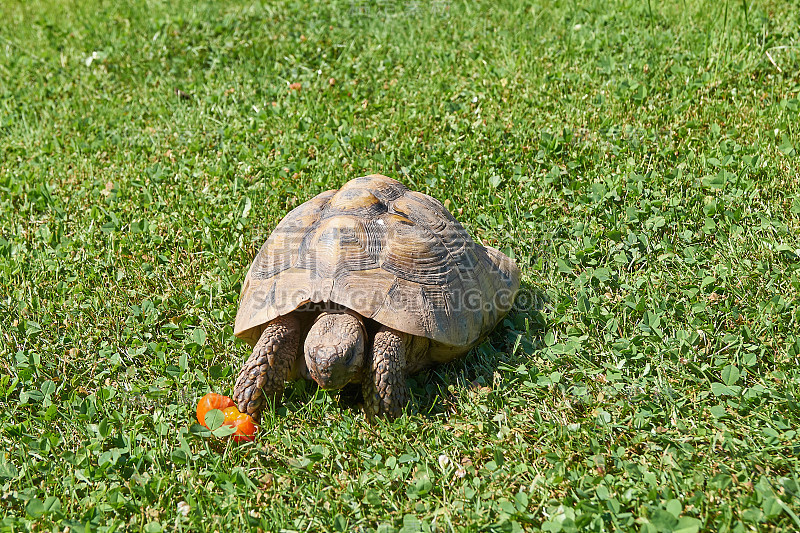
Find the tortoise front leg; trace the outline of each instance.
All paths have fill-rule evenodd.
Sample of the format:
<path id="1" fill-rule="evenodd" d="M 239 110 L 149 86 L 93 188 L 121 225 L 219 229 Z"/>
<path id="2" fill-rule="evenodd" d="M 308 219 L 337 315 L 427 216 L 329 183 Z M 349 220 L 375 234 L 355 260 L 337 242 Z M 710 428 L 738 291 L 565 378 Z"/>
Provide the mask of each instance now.
<path id="1" fill-rule="evenodd" d="M 296 317 L 289 315 L 276 318 L 267 324 L 254 348 L 252 353 L 241 369 L 234 388 L 233 399 L 241 412 L 246 412 L 258 420 L 268 400 L 279 400 L 284 388 L 284 384 L 289 376 L 293 364 L 297 358 L 300 344 L 300 322 Z"/>
<path id="2" fill-rule="evenodd" d="M 407 359 L 416 357 L 427 349 L 428 343 L 427 339 L 414 336 L 383 326 L 375 335 L 366 374 L 362 380 L 362 387 L 365 412 L 369 418 L 382 417 L 393 419 L 401 415 L 410 397 L 406 381 Z"/>

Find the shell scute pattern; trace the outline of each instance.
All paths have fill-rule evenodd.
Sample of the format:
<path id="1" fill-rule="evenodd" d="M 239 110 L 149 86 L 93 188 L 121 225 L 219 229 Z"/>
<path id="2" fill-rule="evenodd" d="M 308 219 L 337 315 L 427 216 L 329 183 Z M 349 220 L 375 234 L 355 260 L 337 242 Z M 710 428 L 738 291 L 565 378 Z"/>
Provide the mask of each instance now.
<path id="1" fill-rule="evenodd" d="M 412 334 L 426 337 L 442 345 L 467 349 L 480 340 L 509 308 L 485 309 L 480 300 L 491 299 L 497 291 L 517 292 L 520 273 L 514 263 L 498 261 L 495 251 L 476 244 L 464 229 L 439 201 L 421 193 L 411 191 L 395 180 L 375 175 L 352 180 L 337 190 L 323 193 L 290 212 L 278 225 L 255 259 L 243 285 L 234 333 L 254 344 L 264 324 L 309 302 L 334 302 L 387 326 Z"/>

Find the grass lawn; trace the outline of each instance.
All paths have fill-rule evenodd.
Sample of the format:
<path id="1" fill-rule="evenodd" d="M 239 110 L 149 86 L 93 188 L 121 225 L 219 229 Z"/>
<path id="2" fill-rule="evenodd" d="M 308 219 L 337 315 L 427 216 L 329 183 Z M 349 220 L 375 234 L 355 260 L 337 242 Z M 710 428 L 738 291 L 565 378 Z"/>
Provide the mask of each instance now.
<path id="1" fill-rule="evenodd" d="M 800 8 L 784 1 L 519 1 L 192 1 L 4 0 L 0 13 L 0 530 L 141 531 L 179 530 L 416 531 L 788 531 L 800 529 L 800 101 Z M 294 383 L 253 444 L 237 445 L 206 438 L 192 429 L 195 403 L 208 390 L 227 393 L 249 349 L 231 334 L 241 282 L 256 251 L 285 213 L 317 193 L 376 171 L 444 201 L 476 239 L 512 253 L 523 270 L 524 291 L 516 309 L 486 342 L 462 360 L 415 377 L 411 412 L 394 423 L 368 424 L 353 400 Z"/>

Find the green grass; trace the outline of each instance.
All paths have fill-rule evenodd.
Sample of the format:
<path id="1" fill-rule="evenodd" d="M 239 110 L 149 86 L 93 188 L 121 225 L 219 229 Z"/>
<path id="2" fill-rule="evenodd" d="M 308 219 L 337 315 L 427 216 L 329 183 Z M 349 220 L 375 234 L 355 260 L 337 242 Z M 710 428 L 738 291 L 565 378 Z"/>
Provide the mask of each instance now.
<path id="1" fill-rule="evenodd" d="M 613 1 L 439 2 L 141 2 L 9 0 L 3 3 L 0 32 L 0 530 L 206 530 L 391 531 L 395 530 L 696 531 L 797 530 L 800 526 L 800 178 L 798 121 L 800 82 L 800 12 L 792 2 Z M 489 340 L 460 362 L 415 377 L 412 413 L 391 424 L 370 425 L 352 403 L 298 382 L 251 446 L 226 445 L 190 432 L 195 402 L 206 391 L 228 392 L 247 349 L 231 335 L 241 281 L 259 246 L 286 211 L 315 194 L 370 172 L 381 172 L 445 201 L 476 238 L 511 252 L 522 267 L 527 296 Z"/>

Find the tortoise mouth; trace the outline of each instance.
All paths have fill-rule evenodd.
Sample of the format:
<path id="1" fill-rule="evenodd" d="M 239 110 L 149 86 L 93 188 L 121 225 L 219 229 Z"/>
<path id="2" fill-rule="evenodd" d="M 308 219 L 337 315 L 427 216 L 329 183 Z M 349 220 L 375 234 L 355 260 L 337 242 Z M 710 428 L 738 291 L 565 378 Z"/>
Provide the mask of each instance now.
<path id="1" fill-rule="evenodd" d="M 326 390 L 339 390 L 349 383 L 359 381 L 362 365 L 355 363 L 358 353 L 353 353 L 348 356 L 342 354 L 340 346 L 330 346 L 324 345 L 307 348 L 306 355 L 306 364 L 311 378 L 322 388 Z"/>

